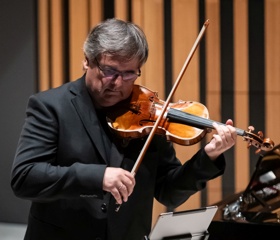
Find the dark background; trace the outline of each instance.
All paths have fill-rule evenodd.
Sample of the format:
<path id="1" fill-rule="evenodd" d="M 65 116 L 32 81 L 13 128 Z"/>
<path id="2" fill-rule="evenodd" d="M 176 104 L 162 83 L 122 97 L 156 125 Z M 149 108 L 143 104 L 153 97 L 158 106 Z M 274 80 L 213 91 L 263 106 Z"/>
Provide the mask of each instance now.
<path id="1" fill-rule="evenodd" d="M 20 132 L 25 116 L 25 108 L 29 95 L 36 91 L 37 65 L 36 56 L 36 1 L 32 0 L 0 0 L 0 32 L 1 36 L 0 41 L 0 114 L 0 180 L 0 222 L 22 223 L 26 223 L 29 207 L 29 202 L 18 198 L 13 193 L 10 186 L 10 172 Z"/>

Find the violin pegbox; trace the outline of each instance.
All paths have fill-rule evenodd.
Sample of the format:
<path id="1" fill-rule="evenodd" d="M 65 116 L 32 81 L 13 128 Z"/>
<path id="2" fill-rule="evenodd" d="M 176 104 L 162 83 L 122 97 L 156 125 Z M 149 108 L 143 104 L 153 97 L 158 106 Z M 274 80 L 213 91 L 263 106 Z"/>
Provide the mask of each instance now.
<path id="1" fill-rule="evenodd" d="M 263 138 L 263 136 L 264 136 L 262 131 L 258 131 L 257 135 L 252 132 L 256 129 L 252 126 L 248 126 L 248 131 L 245 131 L 243 136 L 243 140 L 248 142 L 248 148 L 250 148 L 252 146 L 256 147 L 258 149 L 254 152 L 257 154 L 261 152 L 262 151 L 268 151 L 272 150 L 274 146 L 274 142 L 269 138 Z"/>

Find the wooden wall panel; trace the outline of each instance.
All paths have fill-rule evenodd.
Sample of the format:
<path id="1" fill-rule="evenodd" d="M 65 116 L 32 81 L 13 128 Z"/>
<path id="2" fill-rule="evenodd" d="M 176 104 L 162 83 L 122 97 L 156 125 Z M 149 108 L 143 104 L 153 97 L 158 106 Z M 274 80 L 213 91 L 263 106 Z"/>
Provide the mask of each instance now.
<path id="1" fill-rule="evenodd" d="M 46 90 L 50 88 L 50 82 L 49 84 L 50 76 L 50 64 L 49 66 L 50 59 L 50 55 L 49 51 L 50 47 L 49 38 L 49 18 L 48 11 L 49 7 L 48 0 L 42 0 L 38 2 L 38 31 L 39 29 L 38 38 L 38 45 L 39 73 L 39 77 L 40 81 L 38 83 L 38 90 L 41 91 Z"/>
<path id="2" fill-rule="evenodd" d="M 131 0 L 132 10 L 132 21 L 136 24 L 140 26 L 142 29 L 143 27 L 143 10 L 144 2 L 141 0 Z"/>
<path id="3" fill-rule="evenodd" d="M 219 30 L 220 23 L 219 4 L 219 0 L 206 0 L 206 17 L 210 22 L 207 32 L 206 37 L 206 87 L 207 85 L 206 94 L 206 105 L 210 113 L 210 119 L 220 122 L 221 105 L 220 100 L 221 96 L 220 83 L 220 45 L 220 28 Z M 208 204 L 211 204 L 221 200 L 221 177 L 211 180 L 208 184 Z M 210 140 L 211 134 L 206 137 Z"/>
<path id="4" fill-rule="evenodd" d="M 173 43 L 172 47 L 173 51 L 173 60 L 172 58 L 174 72 L 173 77 L 173 84 L 177 79 L 179 74 L 198 36 L 200 29 L 198 29 L 198 1 L 194 0 L 185 1 L 183 0 L 173 0 L 172 10 L 172 27 L 173 31 L 172 33 Z M 198 63 L 199 49 L 199 45 L 193 56 L 182 78 L 174 96 L 174 101 L 182 100 L 199 101 L 199 67 Z"/>
<path id="5" fill-rule="evenodd" d="M 249 125 L 248 94 L 248 28 L 248 24 L 247 20 L 248 16 L 248 5 L 247 1 L 241 0 L 235 0 L 234 3 L 234 56 L 235 54 L 234 63 L 235 70 L 234 72 L 235 80 L 234 78 L 235 86 L 235 115 L 234 122 L 235 126 L 240 128 L 246 130 Z M 249 172 L 249 153 L 245 143 L 241 137 L 238 137 L 237 142 L 235 148 L 236 159 L 235 164 L 235 171 L 236 177 L 235 188 L 236 192 L 242 191 L 246 186 L 250 179 Z"/>
<path id="6" fill-rule="evenodd" d="M 103 0 L 89 0 L 89 10 L 90 14 L 89 19 L 90 26 L 89 27 L 90 29 L 94 27 L 96 25 L 103 20 L 103 3 L 102 5 Z"/>
<path id="7" fill-rule="evenodd" d="M 277 145 L 280 141 L 280 126 L 279 122 L 280 116 L 280 67 L 280 30 L 279 26 L 280 16 L 280 1 L 276 0 L 266 0 L 265 10 L 265 32 L 265 42 L 266 56 L 265 54 L 266 84 L 265 86 L 266 90 L 266 117 L 267 121 L 266 132 L 266 137 L 270 137 Z"/>
<path id="8" fill-rule="evenodd" d="M 128 1 L 126 0 L 115 0 L 115 17 L 123 20 L 128 20 L 128 3 L 127 5 Z"/>
<path id="9" fill-rule="evenodd" d="M 83 74 L 82 67 L 82 63 L 84 58 L 83 53 L 83 44 L 87 35 L 89 31 L 89 17 L 88 6 L 89 8 L 88 0 L 82 0 L 78 1 L 74 0 L 69 0 L 69 76 L 70 80 L 74 80 L 78 78 Z"/>
<path id="10" fill-rule="evenodd" d="M 198 1 L 194 0 L 187 1 L 181 0 L 172 0 L 172 7 L 172 46 L 173 54 L 172 58 L 173 68 L 173 77 L 172 81 L 174 85 L 183 67 L 198 36 L 200 29 L 198 29 Z M 179 100 L 200 102 L 199 89 L 199 75 L 198 71 L 199 67 L 198 63 L 199 49 L 199 45 L 191 60 L 182 78 L 173 98 L 173 102 L 178 102 Z M 198 150 L 200 144 L 196 144 L 191 146 L 182 146 L 174 143 L 174 145 L 178 156 L 182 163 L 191 158 L 194 153 Z M 177 210 L 196 208 L 200 206 L 200 193 L 197 193 L 186 202 L 180 206 Z"/>
<path id="11" fill-rule="evenodd" d="M 153 91 L 158 92 L 159 98 L 164 99 L 164 74 L 163 76 L 164 69 L 163 65 L 164 61 L 163 36 L 163 0 L 154 0 L 150 1 L 144 1 L 143 8 L 143 16 L 142 14 L 143 23 L 142 27 L 147 37 L 147 40 L 149 44 L 149 56 L 148 61 L 143 70 L 143 77 L 140 78 L 141 84 L 147 87 Z"/>
<path id="12" fill-rule="evenodd" d="M 147 37 L 147 33 L 145 32 L 144 15 L 144 9 L 145 1 L 141 0 L 131 0 L 131 4 L 132 12 L 131 11 L 132 18 L 132 22 L 133 22 L 143 29 Z M 149 57 L 147 63 L 141 68 L 142 74 L 141 72 L 141 77 L 138 78 L 135 83 L 138 84 L 145 86 L 145 79 L 148 79 L 148 77 L 146 73 L 146 66 L 151 62 Z M 150 46 L 149 45 L 149 49 L 150 50 Z M 149 54 L 150 54 L 150 52 L 149 50 Z M 151 90 L 153 90 L 152 87 Z"/>
<path id="13" fill-rule="evenodd" d="M 140 13 L 141 13 L 137 24 L 143 29 L 147 37 L 147 40 L 149 44 L 149 56 L 147 64 L 142 68 L 142 76 L 138 78 L 137 83 L 147 87 L 152 91 L 158 92 L 159 98 L 165 100 L 164 95 L 164 78 L 163 74 L 164 70 L 163 63 L 164 63 L 163 34 L 163 0 L 147 0 L 138 2 L 138 7 L 133 9 Z M 166 211 L 166 208 L 155 200 L 154 202 L 153 221 L 153 225 L 160 212 Z M 142 12 L 139 11 L 142 10 Z M 134 11 L 133 14 L 134 17 Z"/>
<path id="14" fill-rule="evenodd" d="M 55 87 L 59 86 L 63 83 L 64 79 L 64 63 L 65 65 L 63 42 L 64 32 L 63 30 L 64 20 L 62 17 L 62 0 L 43 0 L 38 2 L 38 24 L 39 28 L 38 41 L 39 39 L 38 46 L 40 52 L 39 57 L 39 75 L 40 81 L 38 84 L 38 91 L 46 90 L 51 87 Z"/>
<path id="15" fill-rule="evenodd" d="M 63 43 L 64 37 L 63 32 L 64 34 L 64 30 L 63 28 L 64 24 L 62 16 L 63 16 L 62 1 L 63 0 L 51 0 L 50 18 L 51 36 L 51 63 L 50 61 L 51 67 L 51 79 L 50 77 L 52 87 L 57 87 L 63 84 L 64 80 L 64 68 L 65 64 Z"/>

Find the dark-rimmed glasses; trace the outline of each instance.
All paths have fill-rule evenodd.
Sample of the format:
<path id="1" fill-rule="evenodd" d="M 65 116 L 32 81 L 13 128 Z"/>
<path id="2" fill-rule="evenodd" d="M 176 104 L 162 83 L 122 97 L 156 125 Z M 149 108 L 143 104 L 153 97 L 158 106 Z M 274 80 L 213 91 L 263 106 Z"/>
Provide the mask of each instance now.
<path id="1" fill-rule="evenodd" d="M 108 79 L 108 80 L 112 80 L 118 78 L 118 76 L 121 76 L 124 82 L 125 81 L 132 81 L 136 80 L 140 75 L 141 77 L 141 71 L 139 68 L 138 71 L 140 72 L 136 73 L 132 71 L 127 71 L 121 72 L 117 70 L 107 66 L 101 67 L 99 63 L 95 57 L 95 60 L 97 64 L 97 66 L 102 73 L 103 73 L 104 77 Z"/>

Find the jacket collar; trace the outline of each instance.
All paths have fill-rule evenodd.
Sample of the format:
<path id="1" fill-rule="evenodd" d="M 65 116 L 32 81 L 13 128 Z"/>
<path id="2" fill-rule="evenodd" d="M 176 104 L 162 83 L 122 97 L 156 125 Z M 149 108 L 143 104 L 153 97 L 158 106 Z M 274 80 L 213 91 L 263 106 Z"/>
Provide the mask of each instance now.
<path id="1" fill-rule="evenodd" d="M 105 133 L 102 132 L 95 108 L 93 104 L 92 100 L 88 91 L 85 84 L 85 75 L 84 75 L 72 84 L 69 90 L 74 96 L 71 100 L 89 136 L 99 152 L 102 157 L 106 163 L 110 162 L 110 166 L 114 166 L 116 167 L 120 166 L 123 159 L 123 155 L 118 151 L 117 147 L 113 143 L 111 149 L 107 149 L 104 144 L 103 138 Z M 110 154 L 106 154 L 106 150 L 111 152 L 108 153 Z"/>
<path id="2" fill-rule="evenodd" d="M 102 138 L 102 132 L 101 134 L 99 123 L 94 106 L 85 84 L 85 74 L 83 77 L 74 82 L 71 86 L 69 90 L 74 96 L 71 100 L 84 126 L 90 137 L 103 159 L 107 162 L 106 153 L 105 147 Z"/>

